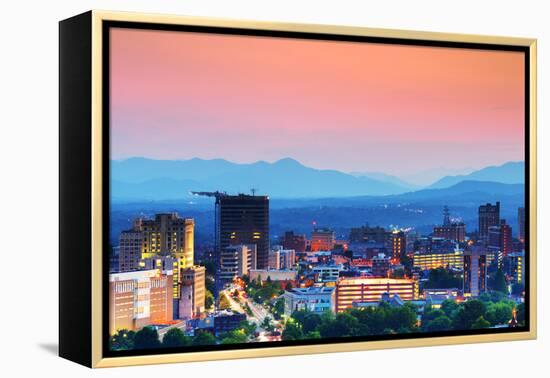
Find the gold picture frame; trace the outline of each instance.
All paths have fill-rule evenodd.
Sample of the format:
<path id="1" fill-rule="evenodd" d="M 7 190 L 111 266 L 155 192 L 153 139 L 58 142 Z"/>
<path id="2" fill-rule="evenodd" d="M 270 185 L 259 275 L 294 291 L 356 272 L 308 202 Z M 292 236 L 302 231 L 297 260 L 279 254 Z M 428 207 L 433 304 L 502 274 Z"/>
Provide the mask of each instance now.
<path id="1" fill-rule="evenodd" d="M 414 347 L 535 339 L 537 335 L 536 215 L 537 211 L 536 95 L 536 56 L 537 44 L 536 39 L 371 28 L 344 26 L 251 21 L 152 14 L 100 11 L 94 10 L 60 23 L 60 66 L 61 182 L 60 205 L 61 209 L 60 276 L 60 355 L 90 367 L 106 367 L 260 357 Z M 105 253 L 104 249 L 103 216 L 105 209 L 103 193 L 105 185 L 103 171 L 105 147 L 102 132 L 105 120 L 103 112 L 103 65 L 103 24 L 110 21 L 148 24 L 181 25 L 353 36 L 459 43 L 519 46 L 528 49 L 529 59 L 528 73 L 529 93 L 529 161 L 529 201 L 528 205 L 529 239 L 529 331 L 522 332 L 450 336 L 289 346 L 271 346 L 267 348 L 255 348 L 115 357 L 104 357 L 104 289 L 103 285 Z M 89 244 L 81 244 L 87 250 L 78 261 L 87 274 L 75 273 L 77 261 L 70 262 L 70 255 L 74 256 L 74 242 L 67 235 L 72 232 L 85 234 Z M 83 203 L 81 217 L 89 217 L 83 225 L 70 218 L 68 208 L 79 201 Z M 70 162 L 70 153 L 88 154 L 84 171 Z M 85 179 L 81 184 L 69 188 L 68 177 L 79 170 Z M 88 71 L 68 73 L 70 60 L 75 64 L 86 62 Z M 88 147 L 79 152 L 66 146 L 75 143 L 75 138 Z M 69 123 L 86 122 L 81 131 L 68 131 Z M 85 325 L 76 325 L 68 318 L 78 316 Z M 80 305 L 82 313 L 73 313 L 71 307 Z M 78 340 L 69 334 L 81 329 Z M 87 346 L 74 351 L 79 342 Z M 84 311 L 90 315 L 82 318 Z M 83 110 L 75 113 L 75 109 Z"/>

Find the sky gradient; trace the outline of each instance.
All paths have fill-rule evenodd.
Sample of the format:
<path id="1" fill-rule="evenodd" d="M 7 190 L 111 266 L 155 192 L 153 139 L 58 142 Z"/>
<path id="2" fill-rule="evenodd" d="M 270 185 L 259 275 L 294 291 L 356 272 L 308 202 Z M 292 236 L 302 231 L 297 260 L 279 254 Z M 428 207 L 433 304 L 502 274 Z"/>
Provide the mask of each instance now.
<path id="1" fill-rule="evenodd" d="M 139 156 L 159 159 L 222 158 L 235 162 L 274 161 L 284 157 L 291 157 L 310 167 L 346 171 L 377 171 L 401 176 L 441 167 L 452 169 L 475 168 L 524 159 L 524 62 L 522 53 L 493 51 L 291 39 L 123 29 L 112 29 L 111 37 L 111 158 L 118 159 Z"/>

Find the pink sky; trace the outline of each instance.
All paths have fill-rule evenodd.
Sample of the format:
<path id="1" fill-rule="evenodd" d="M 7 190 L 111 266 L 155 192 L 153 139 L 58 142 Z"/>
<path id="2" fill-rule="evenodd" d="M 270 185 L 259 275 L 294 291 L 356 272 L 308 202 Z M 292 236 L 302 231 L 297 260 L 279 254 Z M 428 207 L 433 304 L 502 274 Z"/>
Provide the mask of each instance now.
<path id="1" fill-rule="evenodd" d="M 141 156 L 160 159 L 221 158 L 236 162 L 273 161 L 289 156 L 310 167 L 348 171 L 375 171 L 403 175 L 439 167 L 454 169 L 485 166 L 524 159 L 524 62 L 522 52 L 509 52 L 291 39 L 123 29 L 112 29 L 111 41 L 111 152 L 114 159 Z"/>

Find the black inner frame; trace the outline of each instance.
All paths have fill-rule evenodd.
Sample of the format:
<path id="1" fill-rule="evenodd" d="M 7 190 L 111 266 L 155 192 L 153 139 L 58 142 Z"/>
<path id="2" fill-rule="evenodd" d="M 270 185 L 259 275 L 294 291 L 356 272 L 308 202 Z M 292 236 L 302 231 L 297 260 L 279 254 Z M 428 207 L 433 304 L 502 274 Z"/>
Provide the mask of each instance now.
<path id="1" fill-rule="evenodd" d="M 103 69 L 102 86 L 102 136 L 103 151 L 102 162 L 103 182 L 102 211 L 103 252 L 102 302 L 103 308 L 102 351 L 103 357 L 115 357 L 182 353 L 244 349 L 276 348 L 282 346 L 296 346 L 389 340 L 419 339 L 446 336 L 458 336 L 526 332 L 530 330 L 530 195 L 530 55 L 528 46 L 439 41 L 348 35 L 302 32 L 297 32 L 186 25 L 172 25 L 155 23 L 116 21 L 102 21 L 102 65 Z M 110 227 L 110 72 L 110 28 L 144 29 L 149 30 L 189 32 L 213 34 L 285 38 L 350 42 L 375 43 L 484 50 L 511 51 L 524 53 L 524 93 L 525 177 L 525 234 L 525 327 L 433 332 L 421 332 L 406 334 L 364 336 L 356 337 L 325 338 L 318 340 L 302 340 L 224 345 L 214 345 L 116 351 L 109 350 L 109 256 L 104 252 L 109 251 Z"/>

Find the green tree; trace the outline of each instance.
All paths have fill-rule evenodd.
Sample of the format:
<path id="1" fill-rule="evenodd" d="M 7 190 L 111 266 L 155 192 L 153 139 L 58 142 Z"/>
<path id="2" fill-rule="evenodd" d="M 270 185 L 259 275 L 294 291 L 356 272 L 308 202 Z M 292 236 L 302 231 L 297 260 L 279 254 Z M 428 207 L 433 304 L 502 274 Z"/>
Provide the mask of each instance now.
<path id="1" fill-rule="evenodd" d="M 285 301 L 283 296 L 282 296 L 277 299 L 272 308 L 272 312 L 276 320 L 280 320 L 281 318 L 284 314 L 284 309 Z"/>
<path id="2" fill-rule="evenodd" d="M 184 334 L 182 330 L 178 328 L 173 328 L 168 331 L 163 338 L 162 345 L 165 347 L 180 347 L 187 346 L 191 345 L 192 339 Z"/>
<path id="3" fill-rule="evenodd" d="M 485 303 L 476 299 L 466 301 L 456 313 L 454 320 L 453 318 L 454 327 L 457 329 L 471 329 L 474 322 L 485 314 L 486 307 Z"/>
<path id="4" fill-rule="evenodd" d="M 492 303 L 488 305 L 487 310 L 484 317 L 490 324 L 494 326 L 495 325 L 506 324 L 512 319 L 513 304 L 506 302 L 502 302 Z"/>
<path id="5" fill-rule="evenodd" d="M 222 310 L 230 309 L 231 307 L 230 301 L 229 300 L 224 293 L 220 295 L 219 304 L 219 308 Z"/>
<path id="6" fill-rule="evenodd" d="M 148 349 L 157 348 L 161 346 L 158 333 L 156 329 L 151 327 L 147 326 L 136 332 L 134 339 L 134 349 Z"/>
<path id="7" fill-rule="evenodd" d="M 444 268 L 437 268 L 429 271 L 429 276 L 428 280 L 424 285 L 425 288 L 456 288 L 460 287 L 461 282 L 460 277 L 458 274 Z"/>
<path id="8" fill-rule="evenodd" d="M 282 339 L 285 340 L 299 340 L 303 338 L 303 334 L 299 324 L 293 321 L 290 321 L 286 323 L 286 324 L 282 334 Z"/>
<path id="9" fill-rule="evenodd" d="M 493 290 L 502 293 L 506 294 L 508 293 L 508 289 L 505 276 L 502 270 L 502 269 L 499 268 L 496 273 L 494 279 Z"/>
<path id="10" fill-rule="evenodd" d="M 246 343 L 248 339 L 248 335 L 246 333 L 244 329 L 237 329 L 239 330 L 234 330 L 228 333 L 222 338 L 221 343 L 222 344 L 239 344 Z"/>
<path id="11" fill-rule="evenodd" d="M 110 350 L 130 350 L 134 348 L 134 343 L 135 331 L 129 331 L 126 329 L 122 329 L 115 334 L 111 336 L 110 341 Z"/>
<path id="12" fill-rule="evenodd" d="M 426 332 L 433 332 L 451 330 L 452 328 L 452 320 L 448 317 L 446 315 L 442 315 L 432 320 L 430 320 L 425 323 L 423 322 L 422 326 L 422 330 Z"/>
<path id="13" fill-rule="evenodd" d="M 192 345 L 197 346 L 210 345 L 214 345 L 216 344 L 216 340 L 215 336 L 208 332 L 204 331 L 199 331 L 194 337 L 192 341 Z"/>
<path id="14" fill-rule="evenodd" d="M 214 305 L 214 298 L 213 294 L 210 290 L 206 290 L 205 295 L 205 306 L 207 309 L 211 309 Z"/>
<path id="15" fill-rule="evenodd" d="M 308 332 L 304 337 L 304 339 L 320 339 L 321 337 L 321 335 L 319 331 L 310 331 L 312 332 Z"/>
<path id="16" fill-rule="evenodd" d="M 457 303 L 453 300 L 449 299 L 447 299 L 442 302 L 441 306 L 441 310 L 444 312 L 447 317 L 451 318 L 455 312 L 456 311 L 457 311 L 459 307 Z"/>
<path id="17" fill-rule="evenodd" d="M 491 324 L 481 316 L 480 317 L 476 319 L 473 323 L 471 328 L 474 329 L 478 329 L 487 328 L 491 326 Z"/>

